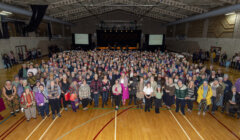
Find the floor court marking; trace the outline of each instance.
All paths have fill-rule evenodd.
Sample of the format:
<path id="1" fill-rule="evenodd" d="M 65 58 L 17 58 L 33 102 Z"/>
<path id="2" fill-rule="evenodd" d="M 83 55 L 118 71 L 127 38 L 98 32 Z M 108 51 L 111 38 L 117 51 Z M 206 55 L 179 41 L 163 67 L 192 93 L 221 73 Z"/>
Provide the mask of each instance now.
<path id="1" fill-rule="evenodd" d="M 56 139 L 59 140 L 66 136 L 77 129 L 95 120 L 109 114 L 115 111 L 110 111 L 105 113 L 104 113 L 93 118 L 75 127 L 67 132 L 61 136 Z"/>
<path id="2" fill-rule="evenodd" d="M 17 123 L 24 119 L 24 116 L 22 116 L 18 121 L 13 124 L 5 131 L 0 135 L 0 137 L 4 136 L 7 132 L 13 128 L 16 124 L 19 124 Z"/>
<path id="3" fill-rule="evenodd" d="M 181 125 L 174 115 L 170 109 L 169 111 L 173 117 L 180 127 L 186 136 L 187 136 L 188 140 L 192 140 L 191 139 L 187 133 Z"/>
<path id="4" fill-rule="evenodd" d="M 201 140 L 205 140 L 204 139 L 201 135 L 197 130 L 187 118 L 185 115 L 182 115 L 184 118 L 194 130 L 198 135 L 201 139 Z"/>
<path id="5" fill-rule="evenodd" d="M 208 112 L 210 115 L 211 116 L 225 128 L 231 133 L 239 140 L 240 140 L 240 137 L 231 130 L 224 124 L 213 115 L 212 114 Z"/>
<path id="6" fill-rule="evenodd" d="M 93 139 L 93 140 L 97 140 L 96 139 L 101 132 L 116 118 L 114 117 L 108 121 L 102 128 L 102 129 L 99 130 L 99 131 Z M 135 106 L 132 106 L 128 108 L 117 114 L 117 116 L 119 116 L 123 113 L 134 107 Z"/>
<path id="7" fill-rule="evenodd" d="M 57 116 L 53 121 L 44 132 L 39 139 L 39 140 L 43 140 L 42 139 L 51 127 L 54 123 L 59 117 Z M 59 112 L 62 113 L 63 109 Z"/>
<path id="8" fill-rule="evenodd" d="M 3 140 L 9 135 L 21 124 L 27 119 L 25 118 L 21 120 L 20 123 L 17 124 L 12 130 L 7 133 L 7 135 L 6 135 L 0 140 Z"/>
<path id="9" fill-rule="evenodd" d="M 28 136 L 25 140 L 28 140 L 32 135 L 39 127 L 48 117 L 46 116 L 35 128 Z M 50 111 L 49 114 L 51 113 Z"/>
<path id="10" fill-rule="evenodd" d="M 0 124 L 2 124 L 14 115 L 9 115 L 9 116 L 0 122 Z"/>
<path id="11" fill-rule="evenodd" d="M 117 130 L 117 111 L 115 111 L 115 129 L 114 136 L 114 140 L 116 140 L 116 138 L 117 132 L 116 134 Z"/>

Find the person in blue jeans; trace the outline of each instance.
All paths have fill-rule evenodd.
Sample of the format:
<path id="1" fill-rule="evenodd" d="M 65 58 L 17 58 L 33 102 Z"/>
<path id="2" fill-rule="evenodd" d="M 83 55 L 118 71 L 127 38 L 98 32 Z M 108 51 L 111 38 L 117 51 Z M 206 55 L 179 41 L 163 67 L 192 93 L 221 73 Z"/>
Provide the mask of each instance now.
<path id="1" fill-rule="evenodd" d="M 94 76 L 94 79 L 92 80 L 90 86 L 92 94 L 93 92 L 94 103 L 94 107 L 98 107 L 99 101 L 99 94 L 101 90 L 102 84 L 102 82 L 98 79 L 98 75 L 96 73 Z"/>

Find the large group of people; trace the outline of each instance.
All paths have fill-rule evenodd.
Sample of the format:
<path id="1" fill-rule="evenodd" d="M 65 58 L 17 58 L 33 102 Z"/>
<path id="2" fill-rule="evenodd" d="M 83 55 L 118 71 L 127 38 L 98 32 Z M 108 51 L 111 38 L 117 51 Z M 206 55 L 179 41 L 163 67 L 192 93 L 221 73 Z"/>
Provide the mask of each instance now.
<path id="1" fill-rule="evenodd" d="M 156 113 L 160 113 L 160 108 L 165 107 L 172 110 L 176 104 L 176 112 L 181 112 L 184 116 L 187 110 L 190 114 L 194 107 L 198 109 L 198 115 L 205 115 L 207 111 L 213 114 L 218 110 L 233 117 L 240 117 L 240 94 L 235 85 L 229 79 L 228 74 L 224 74 L 220 69 L 216 70 L 211 66 L 208 68 L 202 64 L 191 64 L 184 56 L 174 53 L 157 51 L 153 52 L 100 50 L 102 51 L 93 50 L 91 51 L 70 51 L 60 52 L 52 55 L 48 61 L 42 60 L 40 64 L 23 64 L 17 76 L 15 76 L 13 81 L 7 81 L 2 89 L 2 93 L 8 107 L 13 115 L 21 110 L 25 112 L 25 115 L 28 121 L 32 118 L 36 118 L 38 112 L 44 118 L 49 115 L 49 105 L 51 108 L 53 120 L 56 116 L 61 117 L 60 110 L 62 107 L 66 112 L 71 107 L 74 112 L 82 108 L 85 112 L 91 105 L 104 108 L 110 103 L 117 111 L 121 106 L 132 105 L 136 105 L 137 108 L 142 109 L 146 112 L 150 112 L 153 107 Z M 196 106 L 195 102 L 199 103 Z"/>

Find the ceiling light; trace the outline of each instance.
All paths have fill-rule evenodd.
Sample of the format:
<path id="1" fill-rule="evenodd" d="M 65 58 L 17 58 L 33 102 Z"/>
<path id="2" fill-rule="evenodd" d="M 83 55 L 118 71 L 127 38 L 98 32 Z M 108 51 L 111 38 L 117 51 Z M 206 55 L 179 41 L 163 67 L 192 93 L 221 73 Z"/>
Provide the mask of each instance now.
<path id="1" fill-rule="evenodd" d="M 236 13 L 234 12 L 229 12 L 231 13 L 227 13 L 224 15 L 232 15 Z"/>
<path id="2" fill-rule="evenodd" d="M 13 14 L 10 12 L 6 11 L 2 11 L 1 10 L 0 15 L 5 15 L 5 16 Z"/>

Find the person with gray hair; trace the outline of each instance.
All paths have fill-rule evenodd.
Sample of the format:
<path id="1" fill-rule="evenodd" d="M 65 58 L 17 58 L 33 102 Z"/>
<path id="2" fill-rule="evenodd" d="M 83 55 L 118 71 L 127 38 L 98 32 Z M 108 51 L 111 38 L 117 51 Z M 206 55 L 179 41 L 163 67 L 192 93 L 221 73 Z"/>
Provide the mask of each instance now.
<path id="1" fill-rule="evenodd" d="M 61 117 L 60 111 L 59 100 L 61 92 L 61 91 L 60 87 L 56 84 L 54 80 L 51 80 L 49 85 L 46 87 L 47 95 L 48 93 L 49 103 L 51 107 L 52 113 L 52 118 L 54 121 L 55 117 L 56 112 L 59 118 L 60 117 Z"/>
<path id="2" fill-rule="evenodd" d="M 234 86 L 232 86 L 231 91 L 228 93 L 226 99 L 227 97 L 226 110 L 227 114 L 233 117 L 235 117 L 236 112 L 237 114 L 239 119 L 240 115 L 239 108 L 240 99 L 240 96 L 238 92 L 237 94 L 236 87 Z"/>

